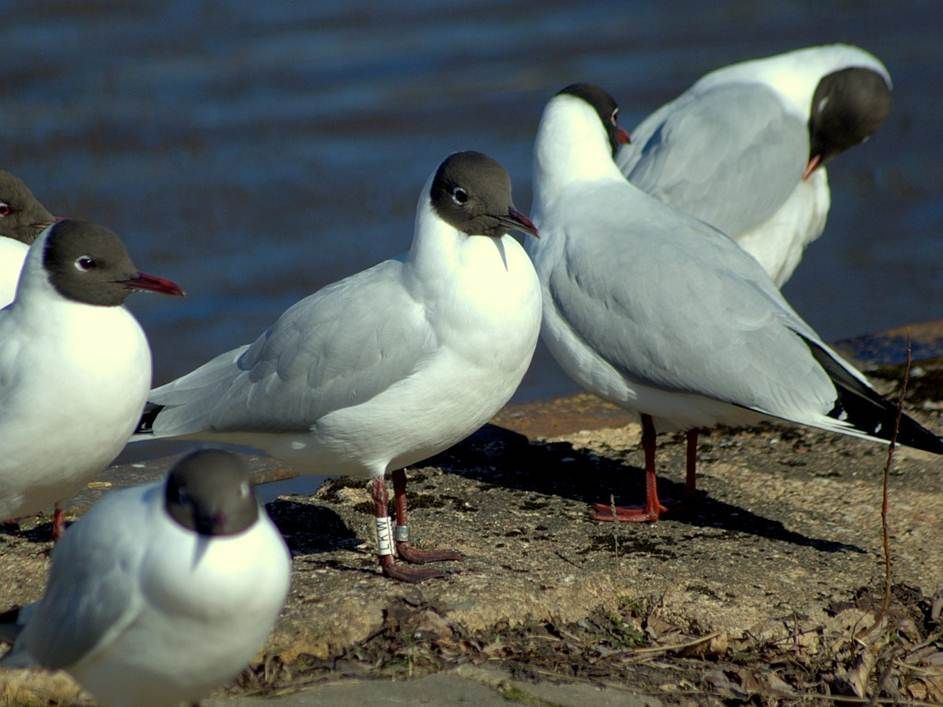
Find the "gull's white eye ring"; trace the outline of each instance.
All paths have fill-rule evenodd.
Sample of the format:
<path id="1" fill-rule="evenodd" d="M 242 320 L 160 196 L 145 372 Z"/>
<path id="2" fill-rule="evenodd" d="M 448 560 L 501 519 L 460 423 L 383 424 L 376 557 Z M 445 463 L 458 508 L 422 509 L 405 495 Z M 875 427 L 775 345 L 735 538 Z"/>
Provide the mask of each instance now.
<path id="1" fill-rule="evenodd" d="M 460 187 L 455 187 L 452 191 L 451 195 L 454 202 L 459 205 L 464 205 L 468 201 L 469 197 L 467 191 Z"/>

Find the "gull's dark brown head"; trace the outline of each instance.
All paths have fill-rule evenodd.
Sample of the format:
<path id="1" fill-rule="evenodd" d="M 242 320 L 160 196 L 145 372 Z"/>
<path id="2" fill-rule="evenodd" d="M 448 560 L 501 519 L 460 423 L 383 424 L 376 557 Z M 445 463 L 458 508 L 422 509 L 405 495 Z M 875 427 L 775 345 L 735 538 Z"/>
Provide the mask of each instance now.
<path id="1" fill-rule="evenodd" d="M 618 125 L 619 108 L 614 98 L 600 87 L 586 83 L 574 83 L 559 91 L 557 95 L 570 95 L 581 99 L 590 105 L 597 113 L 607 133 L 613 157 L 617 154 L 620 145 L 630 143 L 629 134 Z"/>
<path id="2" fill-rule="evenodd" d="M 838 154 L 864 141 L 876 132 L 889 113 L 891 105 L 891 89 L 883 75 L 871 69 L 852 67 L 830 73 L 820 80 L 813 95 L 809 117 L 810 153 L 806 176 Z"/>
<path id="3" fill-rule="evenodd" d="M 140 272 L 131 259 L 121 239 L 109 229 L 88 222 L 66 219 L 55 223 L 46 237 L 43 255 L 43 265 L 54 288 L 65 298 L 81 303 L 102 306 L 119 306 L 134 290 L 143 290 L 172 295 L 184 295 L 183 290 L 170 280 Z"/>
<path id="4" fill-rule="evenodd" d="M 204 536 L 225 536 L 238 534 L 250 528 L 256 521 L 259 515 L 259 505 L 251 486 L 248 468 L 240 458 L 226 451 L 209 449 L 194 452 L 180 460 L 170 472 L 165 483 L 164 508 L 171 518 L 182 527 Z"/>
<path id="5" fill-rule="evenodd" d="M 512 230 L 517 230 L 536 236 L 537 230 L 532 221 L 514 207 L 511 196 L 511 183 L 509 175 L 499 163 L 480 152 L 467 151 L 453 154 L 441 163 L 433 179 L 430 194 L 432 206 L 438 216 L 455 228 L 471 236 L 480 235 L 498 238 Z"/>
<path id="6" fill-rule="evenodd" d="M 0 236 L 10 238 L 30 245 L 44 229 L 54 222 L 55 218 L 35 197 L 23 181 L 8 172 L 0 170 Z"/>

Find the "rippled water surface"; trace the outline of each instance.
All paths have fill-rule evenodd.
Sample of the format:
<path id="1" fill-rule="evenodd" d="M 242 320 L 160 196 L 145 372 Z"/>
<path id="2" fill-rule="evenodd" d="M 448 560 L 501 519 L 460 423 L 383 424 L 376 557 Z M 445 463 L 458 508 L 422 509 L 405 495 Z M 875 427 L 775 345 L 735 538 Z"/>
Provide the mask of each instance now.
<path id="1" fill-rule="evenodd" d="M 140 268 L 176 279 L 190 291 L 184 301 L 140 295 L 130 303 L 146 328 L 154 350 L 157 383 L 183 373 L 214 354 L 252 339 L 288 305 L 319 287 L 408 248 L 418 191 L 443 155 L 458 149 L 481 149 L 502 161 L 513 176 L 518 207 L 529 205 L 531 141 L 544 101 L 563 85 L 580 79 L 600 83 L 622 102 L 622 122 L 629 127 L 715 66 L 802 46 L 841 40 L 859 44 L 883 58 L 895 80 L 893 113 L 874 140 L 835 161 L 830 168 L 833 206 L 825 236 L 812 247 L 785 292 L 800 312 L 829 340 L 901 323 L 943 316 L 941 144 L 940 9 L 937 3 L 676 2 L 637 7 L 635 3 L 467 2 L 140 2 L 40 0 L 7 4 L 0 30 L 0 165 L 22 176 L 53 212 L 104 222 L 124 236 Z M 544 397 L 574 389 L 542 349 L 517 399 Z"/>

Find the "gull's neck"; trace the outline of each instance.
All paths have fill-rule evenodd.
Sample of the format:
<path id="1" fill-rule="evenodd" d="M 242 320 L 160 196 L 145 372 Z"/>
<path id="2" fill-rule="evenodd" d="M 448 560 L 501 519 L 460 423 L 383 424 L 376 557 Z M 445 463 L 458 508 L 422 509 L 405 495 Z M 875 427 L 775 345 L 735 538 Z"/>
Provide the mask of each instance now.
<path id="1" fill-rule="evenodd" d="M 888 70 L 875 56 L 855 46 L 839 44 L 806 48 L 765 58 L 741 62 L 711 72 L 694 84 L 692 91 L 701 92 L 722 84 L 741 82 L 758 82 L 767 85 L 782 98 L 788 110 L 804 121 L 809 120 L 812 98 L 819 82 L 826 75 L 845 68 L 859 67 L 872 70 L 884 77 L 889 87 L 893 85 Z"/>
<path id="2" fill-rule="evenodd" d="M 50 281 L 43 262 L 47 239 L 51 230 L 51 226 L 44 230 L 29 249 L 20 273 L 14 301 L 19 309 L 35 306 L 41 307 L 63 298 L 58 294 Z"/>
<path id="3" fill-rule="evenodd" d="M 30 247 L 21 270 L 14 299 L 10 306 L 17 317 L 30 322 L 35 326 L 55 328 L 61 317 L 85 317 L 85 316 L 110 318 L 130 316 L 123 306 L 105 307 L 83 303 L 62 296 L 53 285 L 44 266 L 44 256 L 51 226 L 42 232 L 35 242 Z"/>
<path id="4" fill-rule="evenodd" d="M 407 258 L 408 262 L 420 273 L 425 271 L 440 272 L 442 267 L 451 265 L 456 257 L 456 252 L 464 235 L 455 228 L 438 216 L 432 204 L 430 193 L 435 171 L 428 179 L 422 190 L 417 204 L 414 235 Z"/>
<path id="5" fill-rule="evenodd" d="M 545 109 L 539 125 L 535 142 L 534 171 L 534 201 L 537 214 L 543 214 L 546 208 L 569 185 L 576 182 L 615 179 L 624 182 L 624 178 L 613 160 L 608 136 L 595 110 L 581 99 L 567 95 L 558 95 L 551 100 Z"/>

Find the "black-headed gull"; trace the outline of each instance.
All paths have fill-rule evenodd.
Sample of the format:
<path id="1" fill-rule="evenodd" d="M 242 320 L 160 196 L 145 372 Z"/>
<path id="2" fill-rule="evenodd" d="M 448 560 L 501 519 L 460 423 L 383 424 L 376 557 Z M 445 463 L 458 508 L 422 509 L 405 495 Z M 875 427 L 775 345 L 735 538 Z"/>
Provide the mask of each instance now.
<path id="1" fill-rule="evenodd" d="M 613 159 L 612 99 L 597 88 L 579 84 L 567 87 L 550 100 L 543 113 L 535 143 L 535 219 L 543 238 L 529 245 L 543 288 L 543 339 L 563 369 L 583 387 L 623 407 L 641 413 L 647 477 L 646 506 L 618 509 L 614 518 L 605 504 L 596 508 L 599 520 L 656 520 L 662 511 L 655 483 L 655 429 L 688 429 L 688 488 L 694 490 L 697 429 L 718 424 L 742 425 L 764 420 L 784 421 L 886 442 L 894 429 L 896 407 L 877 393 L 862 374 L 832 351 L 788 304 L 758 262 L 724 234 L 642 192 L 627 181 Z M 898 443 L 943 454 L 941 439 L 905 415 Z"/>
<path id="2" fill-rule="evenodd" d="M 0 450 L 0 519 L 14 518 L 40 511 L 74 495 L 124 448 L 143 409 L 151 379 L 151 354 L 145 335 L 135 318 L 121 305 L 135 289 L 182 296 L 182 290 L 170 281 L 140 272 L 131 260 L 120 238 L 108 229 L 86 222 L 64 219 L 47 228 L 30 247 L 13 302 L 0 311 Z M 53 530 L 54 539 L 61 533 L 63 517 L 57 506 Z"/>
<path id="3" fill-rule="evenodd" d="M 529 257 L 509 232 L 516 229 L 536 236 L 535 226 L 512 206 L 510 177 L 498 163 L 479 152 L 451 154 L 433 173 L 420 194 L 413 240 L 408 253 L 328 286 L 292 306 L 253 343 L 219 355 L 191 373 L 152 391 L 137 439 L 176 437 L 235 443 L 262 449 L 304 473 L 370 477 L 374 499 L 379 562 L 386 576 L 414 582 L 443 574 L 431 568 L 408 567 L 394 563 L 394 551 L 410 564 L 461 558 L 455 551 L 422 551 L 409 544 L 404 467 L 452 446 L 489 420 L 511 397 L 529 365 L 537 341 L 541 311 L 539 282 Z M 384 474 L 392 472 L 396 504 L 395 540 L 390 522 Z"/>
<path id="4" fill-rule="evenodd" d="M 707 74 L 676 99 L 658 109 L 632 131 L 633 143 L 620 149 L 616 160 L 629 181 L 645 192 L 724 231 L 759 261 L 778 287 L 795 271 L 805 247 L 823 232 L 831 201 L 825 165 L 833 156 L 868 139 L 880 126 L 890 111 L 892 80 L 885 66 L 874 56 L 858 47 L 838 44 L 812 47 L 726 66 Z"/>
<path id="5" fill-rule="evenodd" d="M 54 222 L 55 218 L 35 197 L 24 182 L 9 172 L 0 169 L 0 309 L 13 300 L 21 269 L 30 245 L 44 229 Z"/>
<path id="6" fill-rule="evenodd" d="M 2 635 L 17 634 L 13 648 L 1 662 L 6 667 L 41 667 L 66 670 L 104 705 L 147 707 L 191 703 L 235 677 L 246 666 L 270 634 L 286 598 L 290 577 L 290 558 L 284 540 L 254 496 L 245 465 L 234 455 L 216 450 L 202 450 L 182 459 L 161 482 L 110 492 L 67 531 L 54 550 L 47 589 L 39 602 L 7 615 Z"/>

